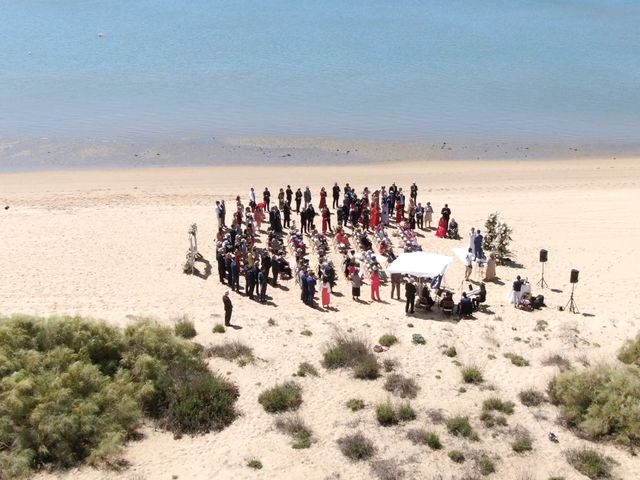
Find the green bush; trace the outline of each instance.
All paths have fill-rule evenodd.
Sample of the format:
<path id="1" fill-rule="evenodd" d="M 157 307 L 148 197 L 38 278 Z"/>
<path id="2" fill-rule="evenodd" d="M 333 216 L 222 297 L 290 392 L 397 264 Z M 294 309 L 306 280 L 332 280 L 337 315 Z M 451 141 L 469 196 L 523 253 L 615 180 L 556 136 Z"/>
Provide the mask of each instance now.
<path id="1" fill-rule="evenodd" d="M 380 371 L 380 366 L 376 358 L 372 355 L 363 360 L 354 367 L 354 377 L 359 379 L 374 380 L 380 376 L 379 369 Z"/>
<path id="2" fill-rule="evenodd" d="M 568 371 L 558 375 L 549 383 L 549 397 L 553 403 L 560 406 L 561 417 L 568 426 L 579 430 L 581 434 L 590 439 L 610 438 L 619 443 L 629 446 L 640 446 L 640 368 L 633 366 L 615 368 L 607 366 L 600 366 L 578 372 Z"/>
<path id="3" fill-rule="evenodd" d="M 487 456 L 483 455 L 478 461 L 478 469 L 483 476 L 487 476 L 496 471 L 494 462 Z"/>
<path id="4" fill-rule="evenodd" d="M 207 355 L 211 357 L 217 357 L 232 361 L 236 360 L 241 367 L 249 363 L 253 363 L 255 360 L 253 353 L 253 349 L 250 347 L 237 340 L 224 342 L 226 343 L 209 346 L 206 351 Z"/>
<path id="5" fill-rule="evenodd" d="M 385 426 L 389 426 L 397 424 L 399 420 L 395 409 L 391 402 L 387 400 L 387 402 L 376 405 L 376 417 L 380 425 Z"/>
<path id="6" fill-rule="evenodd" d="M 414 379 L 405 377 L 399 374 L 392 374 L 387 377 L 384 387 L 385 390 L 389 391 L 402 398 L 415 398 L 419 389 L 419 388 Z"/>
<path id="7" fill-rule="evenodd" d="M 119 452 L 124 441 L 133 437 L 144 416 L 157 420 L 160 425 L 176 433 L 199 433 L 223 428 L 234 420 L 237 414 L 234 405 L 238 395 L 237 387 L 207 370 L 202 347 L 177 337 L 170 328 L 162 327 L 147 320 L 140 320 L 123 330 L 98 322 L 77 317 L 65 317 L 46 319 L 24 316 L 0 319 L 0 471 L 12 479 L 27 476 L 32 469 L 49 466 L 66 468 L 85 462 L 94 464 L 112 460 Z"/>
<path id="8" fill-rule="evenodd" d="M 454 345 L 444 350 L 443 353 L 445 355 L 448 357 L 452 358 L 457 356 L 457 351 Z"/>
<path id="9" fill-rule="evenodd" d="M 505 352 L 504 357 L 510 359 L 511 363 L 516 366 L 521 367 L 529 366 L 530 364 L 528 360 L 521 356 L 513 353 L 506 353 Z"/>
<path id="10" fill-rule="evenodd" d="M 263 465 L 261 461 L 257 459 L 250 459 L 247 463 L 247 465 L 248 467 L 253 469 L 258 470 L 263 468 Z"/>
<path id="11" fill-rule="evenodd" d="M 300 377 L 305 377 L 308 375 L 314 376 L 318 376 L 318 372 L 317 370 L 311 363 L 307 362 L 302 362 L 299 366 L 296 374 Z"/>
<path id="12" fill-rule="evenodd" d="M 533 449 L 533 442 L 530 436 L 527 432 L 521 432 L 516 434 L 514 440 L 511 444 L 512 449 L 517 453 L 522 453 L 530 451 Z"/>
<path id="13" fill-rule="evenodd" d="M 507 420 L 505 416 L 499 415 L 495 415 L 489 411 L 485 410 L 480 414 L 480 419 L 487 428 L 492 428 L 496 426 L 507 426 Z"/>
<path id="14" fill-rule="evenodd" d="M 302 402 L 301 387 L 293 382 L 288 382 L 283 384 L 279 384 L 261 393 L 258 398 L 258 402 L 263 406 L 264 410 L 270 413 L 277 413 L 292 410 L 297 410 Z"/>
<path id="15" fill-rule="evenodd" d="M 582 449 L 573 449 L 568 451 L 566 455 L 568 463 L 574 467 L 577 471 L 591 479 L 611 478 L 611 461 L 596 451 L 591 449 L 584 448 Z"/>
<path id="16" fill-rule="evenodd" d="M 385 347 L 389 347 L 397 343 L 398 341 L 397 337 L 391 334 L 385 334 L 379 338 L 379 344 Z"/>
<path id="17" fill-rule="evenodd" d="M 295 449 L 299 449 L 310 448 L 312 441 L 312 431 L 306 424 L 302 418 L 298 415 L 291 415 L 293 416 L 281 417 L 276 420 L 276 428 L 280 431 L 289 435 L 294 439 L 292 446 Z"/>
<path id="18" fill-rule="evenodd" d="M 553 354 L 544 359 L 541 363 L 545 366 L 557 366 L 561 372 L 571 369 L 572 366 L 570 361 L 561 355 L 557 354 Z"/>
<path id="19" fill-rule="evenodd" d="M 212 330 L 213 333 L 225 333 L 226 330 L 224 325 L 223 325 L 219 323 L 217 324 L 215 324 Z"/>
<path id="20" fill-rule="evenodd" d="M 510 415 L 513 413 L 515 405 L 512 401 L 504 401 L 498 397 L 490 397 L 483 402 L 482 409 L 486 411 L 499 411 L 506 414 Z"/>
<path id="21" fill-rule="evenodd" d="M 398 364 L 398 360 L 388 358 L 383 360 L 383 366 L 384 370 L 388 373 L 394 371 L 396 367 L 397 368 Z"/>
<path id="22" fill-rule="evenodd" d="M 190 339 L 198 335 L 193 322 L 185 316 L 181 318 L 174 321 L 174 333 L 178 336 L 186 339 Z"/>
<path id="23" fill-rule="evenodd" d="M 625 345 L 621 349 L 618 355 L 618 359 L 622 362 L 626 364 L 633 364 L 640 367 L 640 333 L 638 333 L 635 339 L 627 341 Z"/>
<path id="24" fill-rule="evenodd" d="M 544 394 L 534 389 L 526 389 L 528 390 L 521 391 L 518 396 L 522 404 L 526 406 L 537 406 L 546 401 Z"/>
<path id="25" fill-rule="evenodd" d="M 366 460 L 372 457 L 375 453 L 376 449 L 372 442 L 361 433 L 357 433 L 345 436 L 337 440 L 337 443 L 341 451 L 345 456 L 354 461 Z"/>
<path id="26" fill-rule="evenodd" d="M 355 378 L 366 379 L 373 379 L 378 378 L 380 367 L 375 356 L 371 351 L 368 344 L 363 340 L 354 336 L 342 334 L 337 334 L 334 338 L 332 344 L 328 346 L 323 354 L 322 364 L 326 369 L 349 368 L 353 369 Z"/>
<path id="27" fill-rule="evenodd" d="M 463 453 L 461 451 L 457 450 L 452 450 L 447 453 L 448 456 L 453 462 L 458 463 L 462 463 L 465 461 L 465 457 Z"/>
<path id="28" fill-rule="evenodd" d="M 416 414 L 413 408 L 408 402 L 404 402 L 398 406 L 396 410 L 397 416 L 400 421 L 410 421 L 416 419 Z"/>
<path id="29" fill-rule="evenodd" d="M 358 411 L 364 408 L 365 406 L 365 402 L 361 399 L 352 398 L 346 402 L 346 406 L 353 411 Z"/>
<path id="30" fill-rule="evenodd" d="M 465 383 L 469 383 L 476 384 L 482 383 L 484 380 L 481 371 L 475 366 L 466 366 L 462 368 L 462 376 Z"/>
<path id="31" fill-rule="evenodd" d="M 419 429 L 412 429 L 407 432 L 407 438 L 415 444 L 427 445 L 433 450 L 438 450 L 442 448 L 442 445 L 438 435 L 433 432 L 427 431 L 421 428 Z"/>
<path id="32" fill-rule="evenodd" d="M 312 336 L 313 334 L 311 330 L 306 329 L 299 332 L 304 336 Z"/>
<path id="33" fill-rule="evenodd" d="M 477 435 L 474 431 L 469 422 L 469 418 L 466 416 L 458 416 L 450 418 L 447 422 L 447 428 L 449 432 L 455 436 L 458 436 L 471 439 L 472 440 L 477 440 Z"/>
<path id="34" fill-rule="evenodd" d="M 424 345 L 426 344 L 426 340 L 423 335 L 417 333 L 412 335 L 412 342 L 415 344 L 420 345 Z"/>

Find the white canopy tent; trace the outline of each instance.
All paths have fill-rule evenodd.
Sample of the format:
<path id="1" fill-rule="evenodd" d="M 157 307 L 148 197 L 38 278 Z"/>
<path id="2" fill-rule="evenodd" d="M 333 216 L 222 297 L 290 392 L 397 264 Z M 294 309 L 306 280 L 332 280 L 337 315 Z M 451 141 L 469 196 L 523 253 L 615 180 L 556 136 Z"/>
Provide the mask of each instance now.
<path id="1" fill-rule="evenodd" d="M 403 253 L 397 257 L 395 261 L 390 264 L 388 269 L 390 273 L 397 273 L 419 277 L 435 277 L 439 275 L 444 275 L 447 270 L 453 261 L 453 257 L 420 251 L 416 252 Z"/>

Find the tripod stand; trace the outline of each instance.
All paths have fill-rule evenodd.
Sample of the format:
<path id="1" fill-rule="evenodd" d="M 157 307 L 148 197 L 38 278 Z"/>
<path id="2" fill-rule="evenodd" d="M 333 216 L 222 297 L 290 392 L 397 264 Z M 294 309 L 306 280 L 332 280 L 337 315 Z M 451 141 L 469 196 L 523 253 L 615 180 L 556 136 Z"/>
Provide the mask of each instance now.
<path id="1" fill-rule="evenodd" d="M 572 284 L 572 289 L 570 298 L 566 306 L 565 305 L 565 310 L 568 308 L 570 312 L 574 313 L 580 313 L 578 309 L 577 305 L 574 300 L 574 295 L 575 283 Z"/>
<path id="2" fill-rule="evenodd" d="M 536 284 L 542 288 L 547 288 L 548 286 L 548 285 L 544 278 L 544 267 L 545 263 L 543 261 L 542 264 L 542 271 L 540 280 Z"/>

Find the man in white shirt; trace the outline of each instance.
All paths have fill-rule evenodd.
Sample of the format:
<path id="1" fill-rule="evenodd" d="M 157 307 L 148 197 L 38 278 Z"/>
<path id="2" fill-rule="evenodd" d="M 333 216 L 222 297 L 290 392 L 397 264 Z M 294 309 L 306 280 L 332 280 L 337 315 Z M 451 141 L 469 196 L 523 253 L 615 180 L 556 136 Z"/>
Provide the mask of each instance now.
<path id="1" fill-rule="evenodd" d="M 256 205 L 256 195 L 253 187 L 251 187 L 249 194 L 249 204 L 251 208 L 252 212 L 255 209 Z"/>
<path id="2" fill-rule="evenodd" d="M 468 248 L 468 252 L 465 257 L 465 281 L 468 281 L 470 276 L 472 272 L 472 267 L 474 256 L 473 252 L 471 248 Z"/>

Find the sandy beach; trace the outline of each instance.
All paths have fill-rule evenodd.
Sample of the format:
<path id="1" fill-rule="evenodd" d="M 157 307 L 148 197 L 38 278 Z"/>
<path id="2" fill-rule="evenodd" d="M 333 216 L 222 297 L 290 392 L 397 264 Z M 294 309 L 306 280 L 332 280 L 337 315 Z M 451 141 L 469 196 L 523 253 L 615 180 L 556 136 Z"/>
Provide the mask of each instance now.
<path id="1" fill-rule="evenodd" d="M 628 296 L 640 288 L 635 264 L 640 256 L 640 229 L 636 207 L 640 201 L 640 163 L 638 159 L 423 161 L 416 158 L 411 161 L 348 165 L 268 165 L 40 172 L 0 175 L 0 303 L 3 314 L 84 315 L 125 326 L 136 316 L 152 317 L 167 325 L 185 314 L 194 321 L 198 332 L 195 341 L 207 345 L 237 338 L 253 348 L 257 361 L 243 367 L 219 358 L 210 359 L 210 367 L 239 385 L 242 416 L 222 432 L 179 439 L 148 424 L 141 440 L 128 443 L 124 455 L 129 467 L 119 472 L 86 468 L 36 475 L 40 479 L 282 479 L 350 479 L 373 478 L 369 464 L 349 462 L 335 444 L 346 432 L 363 431 L 378 448 L 377 458 L 398 461 L 410 479 L 460 479 L 473 472 L 473 461 L 455 465 L 445 453 L 453 447 L 469 453 L 469 458 L 484 453 L 495 460 L 497 472 L 490 478 L 545 480 L 554 475 L 568 479 L 583 479 L 564 459 L 566 449 L 590 444 L 557 424 L 558 409 L 547 403 L 530 409 L 519 403 L 516 394 L 529 387 L 543 390 L 559 368 L 541 364 L 549 355 L 561 353 L 576 367 L 614 361 L 621 344 L 640 330 L 640 317 Z M 217 280 L 214 249 L 215 200 L 224 199 L 230 204 L 238 193 L 245 202 L 249 188 L 311 187 L 316 205 L 320 186 L 330 187 L 335 182 L 373 189 L 395 182 L 407 189 L 414 180 L 419 188 L 418 202 L 430 201 L 437 211 L 447 202 L 464 238 L 458 241 L 435 238 L 433 231 L 420 231 L 423 249 L 452 256 L 451 248 L 467 246 L 466 234 L 472 226 L 483 229 L 487 216 L 496 210 L 513 229 L 514 258 L 523 268 L 498 267 L 499 282 L 488 284 L 488 313 L 479 313 L 476 320 L 447 321 L 437 311 L 405 317 L 404 302 L 390 299 L 390 285 L 382 287 L 383 304 L 369 302 L 368 285 L 363 286 L 364 305 L 352 302 L 347 281 L 341 275 L 329 313 L 303 306 L 294 280 L 282 281 L 282 287 L 266 291 L 272 300 L 265 306 L 234 293 L 234 323 L 243 328 L 214 335 L 212 327 L 223 320 L 222 295 L 227 288 Z M 394 333 L 400 342 L 378 356 L 399 361 L 398 372 L 415 378 L 421 388 L 413 404 L 417 420 L 385 429 L 376 422 L 373 405 L 392 396 L 382 388 L 384 377 L 374 381 L 355 380 L 348 371 L 328 371 L 320 367 L 322 351 L 337 330 L 354 332 L 374 344 L 383 333 Z M 289 379 L 303 360 L 316 365 L 319 377 L 295 378 L 304 390 L 300 414 L 314 430 L 315 443 L 307 450 L 292 450 L 289 438 L 274 429 L 274 416 L 263 411 L 256 398 L 266 388 Z M 505 299 L 516 274 L 530 279 L 535 292 L 544 294 L 548 307 L 534 312 L 515 310 Z M 517 404 L 506 428 L 488 431 L 479 420 L 482 401 L 495 393 Z M 212 275 L 205 279 L 181 273 L 188 244 L 187 228 L 197 222 L 201 254 L 212 263 Z M 435 409 L 445 415 L 468 414 L 482 441 L 472 443 L 449 435 L 444 425 L 432 423 L 428 414 Z M 614 474 L 619 479 L 638 479 L 640 460 L 625 450 L 607 443 L 595 447 L 615 460 Z M 437 452 L 411 443 L 405 436 L 408 429 L 424 425 L 439 433 L 445 448 Z M 520 456 L 509 447 L 516 425 L 528 429 L 534 440 L 534 451 Z M 480 366 L 486 380 L 484 386 L 463 386 L 459 368 L 453 361 Z M 581 272 L 575 295 L 581 315 L 557 310 L 570 299 L 569 272 L 573 267 Z M 459 296 L 465 266 L 456 259 L 444 282 Z M 550 251 L 545 273 L 549 288 L 542 291 L 534 285 L 540 277 L 539 249 Z M 516 353 L 530 361 L 529 367 L 516 367 L 503 354 Z M 366 408 L 354 413 L 344 405 L 351 398 L 363 398 Z M 247 459 L 259 458 L 265 467 L 257 472 L 246 467 Z M 456 360 L 442 354 L 444 345 L 457 347 Z M 411 344 L 414 332 L 424 335 L 426 345 Z M 546 437 L 554 431 L 561 441 L 553 444 Z M 339 266 L 341 258 L 334 250 L 333 259 Z"/>

